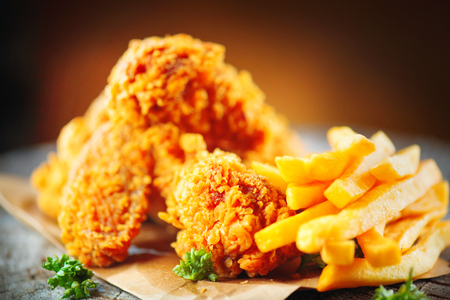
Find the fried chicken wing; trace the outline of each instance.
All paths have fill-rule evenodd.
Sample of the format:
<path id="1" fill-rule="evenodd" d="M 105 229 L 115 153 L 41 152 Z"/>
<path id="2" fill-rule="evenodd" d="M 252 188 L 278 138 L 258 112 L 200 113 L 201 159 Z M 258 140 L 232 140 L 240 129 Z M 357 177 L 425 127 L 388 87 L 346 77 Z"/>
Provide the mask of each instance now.
<path id="1" fill-rule="evenodd" d="M 89 140 L 96 129 L 109 120 L 106 114 L 106 104 L 103 92 L 90 106 L 84 117 L 76 117 L 63 127 L 57 140 L 57 145 L 58 153 L 50 153 L 46 162 L 42 163 L 31 175 L 31 182 L 38 190 L 37 202 L 40 209 L 48 216 L 56 220 L 60 211 L 60 200 L 62 196 L 63 189 L 67 182 L 68 175 L 70 168 L 80 152 Z"/>
<path id="2" fill-rule="evenodd" d="M 286 205 L 285 196 L 272 185 L 265 177 L 257 175 L 253 170 L 247 168 L 236 155 L 218 150 L 211 154 L 200 153 L 195 163 L 185 166 L 176 177 L 172 196 L 168 196 L 167 203 L 168 207 L 166 213 L 162 212 L 159 215 L 162 219 L 180 229 L 177 235 L 177 239 L 173 246 L 180 257 L 193 248 L 197 250 L 202 248 L 211 253 L 214 264 L 214 268 L 220 277 L 235 277 L 245 270 L 249 276 L 264 275 L 288 259 L 298 256 L 299 252 L 293 244 L 265 253 L 259 251 L 253 237 L 256 232 L 275 222 L 290 217 L 296 213 Z"/>
<path id="3" fill-rule="evenodd" d="M 297 137 L 289 128 L 285 118 L 275 113 L 272 107 L 264 104 L 264 95 L 253 82 L 248 71 L 237 72 L 235 68 L 224 62 L 224 46 L 203 42 L 186 35 L 176 35 L 163 38 L 155 37 L 131 41 L 129 47 L 113 69 L 104 90 L 92 104 L 84 116 L 76 118 L 63 128 L 57 142 L 59 151 L 33 173 L 31 181 L 39 191 L 38 202 L 43 212 L 54 218 L 59 215 L 59 222 L 63 230 L 63 239 L 72 255 L 78 256 L 89 265 L 105 266 L 124 259 L 131 239 L 138 231 L 148 205 L 152 214 L 165 209 L 164 200 L 177 170 L 189 162 L 194 153 L 203 147 L 210 151 L 218 147 L 226 151 L 234 152 L 246 162 L 253 160 L 271 162 L 278 155 L 298 154 L 302 148 Z M 133 158 L 126 155 L 130 149 L 137 149 Z M 145 177 L 146 184 L 136 184 L 135 180 Z M 120 199 L 127 199 L 129 207 L 123 208 Z M 116 175 L 109 173 L 113 165 L 118 167 Z M 202 142 L 189 146 L 194 140 Z M 134 208 L 131 216 L 127 210 Z M 49 178 L 57 179 L 51 182 Z"/>
<path id="4" fill-rule="evenodd" d="M 275 156 L 291 152 L 297 152 L 300 147 L 294 133 L 290 130 L 286 119 L 275 113 L 272 107 L 264 104 L 264 94 L 253 82 L 250 73 L 243 71 L 239 72 L 232 66 L 224 62 L 225 48 L 218 44 L 203 42 L 186 35 L 182 34 L 163 38 L 154 37 L 130 42 L 129 48 L 119 60 L 109 76 L 105 94 L 109 99 L 108 112 L 111 119 L 118 123 L 128 123 L 134 126 L 150 126 L 154 124 L 171 122 L 180 128 L 181 132 L 201 133 L 210 152 L 217 148 L 235 153 L 244 159 L 258 160 L 272 163 Z"/>

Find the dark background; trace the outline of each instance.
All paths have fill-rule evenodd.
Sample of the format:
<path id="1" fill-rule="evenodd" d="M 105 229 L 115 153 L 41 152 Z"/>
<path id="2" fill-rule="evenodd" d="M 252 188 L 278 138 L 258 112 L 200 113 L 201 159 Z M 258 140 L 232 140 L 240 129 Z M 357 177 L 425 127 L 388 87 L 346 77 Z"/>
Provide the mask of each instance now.
<path id="1" fill-rule="evenodd" d="M 62 126 L 75 116 L 82 115 L 90 103 L 104 87 L 110 70 L 126 49 L 129 39 L 180 33 L 186 33 L 203 40 L 223 44 L 227 47 L 226 61 L 240 69 L 251 71 L 255 81 L 267 95 L 267 102 L 286 115 L 295 125 L 359 125 L 414 134 L 424 134 L 450 141 L 449 105 L 450 97 L 450 1 L 317 1 L 305 2 L 283 1 L 111 1 L 2 1 L 0 12 L 1 31 L 0 76 L 0 152 L 22 146 L 55 140 Z"/>

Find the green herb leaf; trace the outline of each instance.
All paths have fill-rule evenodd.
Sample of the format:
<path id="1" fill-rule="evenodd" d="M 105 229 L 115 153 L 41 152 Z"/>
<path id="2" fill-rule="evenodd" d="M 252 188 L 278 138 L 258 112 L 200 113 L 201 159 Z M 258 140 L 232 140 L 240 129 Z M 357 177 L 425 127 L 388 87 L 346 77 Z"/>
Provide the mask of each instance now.
<path id="1" fill-rule="evenodd" d="M 195 281 L 200 280 L 207 279 L 214 282 L 218 279 L 218 275 L 214 272 L 213 267 L 213 263 L 211 260 L 212 254 L 207 252 L 203 249 L 196 251 L 193 247 L 190 252 L 186 252 L 184 260 L 180 260 L 180 264 L 176 266 L 173 270 L 177 275 L 186 279 L 193 280 Z"/>
<path id="2" fill-rule="evenodd" d="M 377 290 L 376 288 L 375 294 L 373 298 L 375 300 L 426 300 L 428 299 L 424 293 L 418 290 L 418 289 L 412 282 L 412 271 L 411 269 L 408 279 L 405 284 L 400 287 L 396 293 L 393 292 L 393 290 L 387 290 L 381 285 Z"/>
<path id="3" fill-rule="evenodd" d="M 297 270 L 296 269 L 296 273 L 298 273 L 303 270 L 307 268 L 310 263 L 312 263 L 322 268 L 324 268 L 326 265 L 323 261 L 320 256 L 320 254 L 305 254 L 301 256 L 301 261 L 299 266 Z"/>
<path id="4" fill-rule="evenodd" d="M 43 263 L 42 267 L 48 270 L 56 272 L 55 276 L 48 279 L 47 283 L 49 284 L 52 290 L 59 286 L 65 288 L 62 299 L 69 298 L 74 295 L 76 299 L 86 298 L 90 296 L 89 288 L 95 288 L 98 283 L 94 283 L 91 279 L 93 275 L 93 272 L 83 267 L 83 264 L 79 261 L 73 258 L 69 258 L 69 255 L 63 254 L 60 260 L 55 254 L 55 258 L 47 257 L 48 261 Z"/>

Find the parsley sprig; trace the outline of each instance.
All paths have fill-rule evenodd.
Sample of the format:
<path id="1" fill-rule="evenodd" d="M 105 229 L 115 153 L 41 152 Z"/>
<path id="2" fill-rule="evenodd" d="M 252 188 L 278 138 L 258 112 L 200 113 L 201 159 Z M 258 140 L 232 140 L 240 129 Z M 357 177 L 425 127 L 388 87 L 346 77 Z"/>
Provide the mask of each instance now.
<path id="1" fill-rule="evenodd" d="M 305 254 L 301 256 L 301 261 L 299 266 L 297 270 L 296 269 L 296 273 L 298 273 L 308 267 L 310 263 L 312 263 L 322 268 L 324 268 L 326 265 L 321 258 L 320 254 Z"/>
<path id="2" fill-rule="evenodd" d="M 412 282 L 412 271 L 411 269 L 408 279 L 405 284 L 400 287 L 396 294 L 391 290 L 387 290 L 381 285 L 377 290 L 376 288 L 375 294 L 373 298 L 375 300 L 426 300 L 428 299 L 424 293 L 418 290 L 418 289 Z"/>
<path id="3" fill-rule="evenodd" d="M 214 282 L 218 279 L 218 275 L 214 272 L 213 267 L 213 263 L 211 260 L 212 254 L 207 252 L 203 249 L 196 251 L 193 247 L 190 252 L 186 252 L 184 260 L 180 260 L 180 264 L 176 266 L 173 270 L 177 275 L 186 279 L 193 280 L 195 281 L 200 280 L 207 279 Z"/>
<path id="4" fill-rule="evenodd" d="M 73 258 L 69 258 L 69 255 L 63 254 L 60 259 L 55 254 L 55 258 L 48 257 L 48 261 L 43 263 L 42 267 L 48 270 L 57 272 L 55 276 L 48 279 L 47 283 L 49 284 L 52 290 L 59 286 L 65 288 L 65 290 L 62 299 L 69 298 L 75 295 L 75 299 L 86 298 L 90 296 L 89 288 L 95 288 L 98 283 L 94 283 L 91 279 L 93 275 L 93 272 L 83 267 L 83 264 L 79 261 Z"/>

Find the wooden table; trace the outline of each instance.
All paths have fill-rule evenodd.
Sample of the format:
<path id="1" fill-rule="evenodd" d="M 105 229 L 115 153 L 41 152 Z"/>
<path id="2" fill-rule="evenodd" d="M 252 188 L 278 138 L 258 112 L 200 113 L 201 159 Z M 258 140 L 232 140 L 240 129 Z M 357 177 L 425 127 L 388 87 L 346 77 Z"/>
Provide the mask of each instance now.
<path id="1" fill-rule="evenodd" d="M 52 291 L 46 283 L 47 279 L 52 276 L 52 272 L 46 270 L 41 267 L 43 261 L 49 256 L 62 254 L 59 250 L 48 242 L 45 238 L 26 227 L 0 208 L 0 299 L 60 299 L 62 295 L 62 289 L 58 288 Z M 0 156 L 0 172 L 6 172 L 28 177 L 31 170 L 44 160 L 48 151 L 54 149 L 54 144 L 49 144 L 10 152 Z M 387 132 L 399 149 L 417 142 L 422 148 L 422 158 L 431 157 L 435 158 L 446 179 L 450 179 L 450 145 L 438 140 L 428 138 L 408 136 Z M 362 287 L 354 289 L 348 289 L 319 293 L 315 291 L 297 291 L 287 299 L 300 299 L 304 300 L 315 299 L 372 299 L 375 289 L 371 287 Z M 450 274 L 438 278 L 414 281 L 420 290 L 428 294 L 430 299 L 450 299 Z M 95 281 L 101 283 L 92 294 L 91 299 L 138 299 L 128 293 L 96 277 Z M 308 128 L 300 130 L 300 134 L 313 151 L 326 150 L 325 128 Z M 441 257 L 450 261 L 450 247 L 442 253 Z M 389 287 L 396 289 L 402 284 L 397 284 Z M 369 136 L 374 131 L 368 131 Z M 363 129 L 359 131 L 365 133 Z"/>

